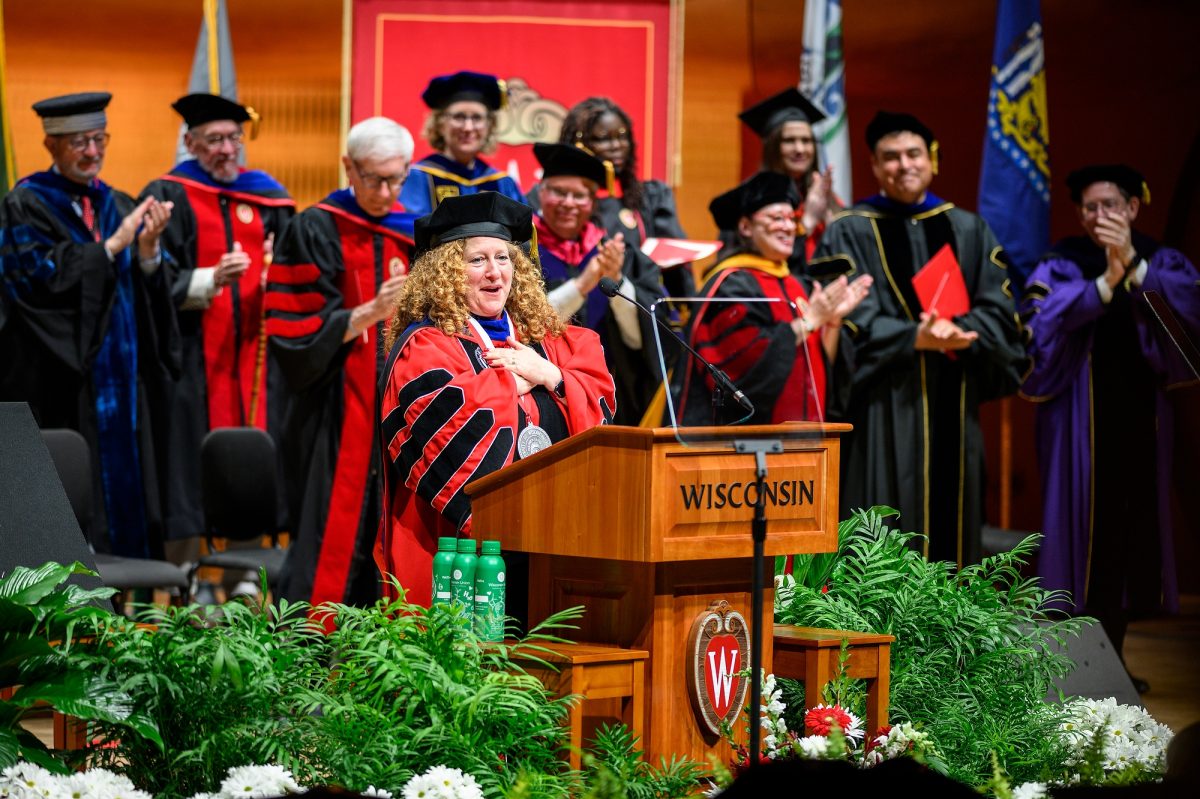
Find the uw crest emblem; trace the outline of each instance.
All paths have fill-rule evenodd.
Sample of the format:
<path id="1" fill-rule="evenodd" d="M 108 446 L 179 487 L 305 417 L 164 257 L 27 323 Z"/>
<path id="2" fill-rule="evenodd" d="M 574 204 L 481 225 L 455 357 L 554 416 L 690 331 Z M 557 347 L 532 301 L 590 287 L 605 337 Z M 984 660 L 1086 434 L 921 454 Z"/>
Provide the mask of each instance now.
<path id="1" fill-rule="evenodd" d="M 235 213 L 238 219 L 241 223 L 249 225 L 254 221 L 254 212 L 252 207 L 245 203 L 238 203 L 235 208 Z"/>
<path id="2" fill-rule="evenodd" d="M 390 277 L 396 277 L 404 274 L 404 261 L 398 256 L 394 256 L 389 260 L 388 267 Z"/>
<path id="3" fill-rule="evenodd" d="M 716 600 L 695 619 L 688 637 L 686 661 L 688 693 L 702 733 L 708 736 L 720 736 L 722 723 L 732 723 L 737 717 L 745 703 L 750 681 L 738 673 L 748 668 L 749 642 L 747 625 L 743 616 L 731 608 L 726 600 Z"/>
<path id="4" fill-rule="evenodd" d="M 1039 22 L 1034 21 L 1021 33 L 1008 50 L 1010 56 L 1006 62 L 994 64 L 988 111 L 988 134 L 1009 157 L 1045 202 L 1049 202 L 1049 163 L 1047 109 L 1042 28 Z"/>
<path id="5" fill-rule="evenodd" d="M 618 212 L 618 217 L 623 226 L 631 230 L 637 228 L 637 217 L 631 209 L 627 208 L 623 208 Z"/>

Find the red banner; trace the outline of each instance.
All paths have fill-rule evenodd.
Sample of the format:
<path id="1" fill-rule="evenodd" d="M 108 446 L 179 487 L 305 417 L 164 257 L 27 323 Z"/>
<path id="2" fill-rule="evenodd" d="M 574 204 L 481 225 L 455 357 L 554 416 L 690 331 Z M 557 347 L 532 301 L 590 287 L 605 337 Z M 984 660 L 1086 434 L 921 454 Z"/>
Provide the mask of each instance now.
<path id="1" fill-rule="evenodd" d="M 567 109 L 589 96 L 608 96 L 629 114 L 635 131 L 639 177 L 667 179 L 675 111 L 674 79 L 677 66 L 670 0 L 638 0 L 582 2 L 518 2 L 505 0 L 353 0 L 352 123 L 377 114 L 390 117 L 407 127 L 418 140 L 416 159 L 429 153 L 419 136 L 428 110 L 419 97 L 432 77 L 464 70 L 495 74 L 508 83 L 511 101 L 498 120 L 499 148 L 485 159 L 495 167 L 511 173 L 526 190 L 538 177 L 530 143 L 556 140 Z"/>

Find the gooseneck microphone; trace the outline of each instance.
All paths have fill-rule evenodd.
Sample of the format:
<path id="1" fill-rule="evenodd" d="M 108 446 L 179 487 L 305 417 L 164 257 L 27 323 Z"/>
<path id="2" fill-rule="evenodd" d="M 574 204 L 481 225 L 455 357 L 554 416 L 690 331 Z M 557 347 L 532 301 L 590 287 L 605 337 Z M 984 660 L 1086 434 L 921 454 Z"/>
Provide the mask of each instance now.
<path id="1" fill-rule="evenodd" d="M 701 364 L 705 367 L 713 379 L 718 391 L 731 395 L 738 404 L 750 415 L 755 414 L 755 407 L 748 397 L 742 392 L 725 372 L 711 363 L 690 346 L 687 341 L 675 335 L 671 328 L 637 300 L 620 293 L 618 283 L 609 277 L 601 277 L 598 286 L 601 292 L 608 297 L 619 297 L 631 303 L 647 316 L 665 332 L 670 335 L 677 341 Z"/>

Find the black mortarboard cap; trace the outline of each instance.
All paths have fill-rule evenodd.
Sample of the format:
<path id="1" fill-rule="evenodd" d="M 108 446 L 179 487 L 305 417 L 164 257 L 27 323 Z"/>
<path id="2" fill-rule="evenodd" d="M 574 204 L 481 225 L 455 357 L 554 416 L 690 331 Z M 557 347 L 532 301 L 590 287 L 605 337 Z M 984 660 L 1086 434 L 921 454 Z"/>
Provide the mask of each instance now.
<path id="1" fill-rule="evenodd" d="M 561 176 L 578 176 L 595 182 L 598 186 L 607 187 L 609 174 L 604 162 L 584 148 L 564 144 L 537 142 L 533 148 L 535 157 L 543 169 L 543 178 Z"/>
<path id="2" fill-rule="evenodd" d="M 469 195 L 451 196 L 442 200 L 432 213 L 415 221 L 415 247 L 418 254 L 450 241 L 478 236 L 493 237 L 520 244 L 530 240 L 533 235 L 532 212 L 531 208 L 496 192 L 487 191 Z"/>
<path id="3" fill-rule="evenodd" d="M 106 127 L 105 109 L 111 100 L 112 94 L 105 92 L 84 92 L 48 98 L 33 104 L 32 108 L 42 119 L 44 132 L 50 135 L 58 135 L 71 134 Z"/>
<path id="4" fill-rule="evenodd" d="M 461 71 L 450 75 L 439 76 L 432 79 L 422 95 L 422 99 L 430 109 L 443 109 L 456 101 L 471 101 L 480 102 L 493 111 L 501 109 L 506 102 L 506 88 L 503 82 L 494 75 L 465 71 Z"/>
<path id="5" fill-rule="evenodd" d="M 251 121 L 251 114 L 246 107 L 219 95 L 204 93 L 193 93 L 182 97 L 172 104 L 172 108 L 182 116 L 187 126 L 191 128 L 210 122 L 220 120 L 231 120 L 237 123 Z"/>
<path id="6" fill-rule="evenodd" d="M 1080 203 L 1082 194 L 1087 187 L 1096 182 L 1111 182 L 1131 197 L 1135 197 L 1147 205 L 1150 201 L 1150 192 L 1142 174 L 1131 167 L 1121 164 L 1111 164 L 1107 165 L 1089 165 L 1073 171 L 1067 176 L 1066 181 L 1072 201 L 1076 204 Z"/>
<path id="7" fill-rule="evenodd" d="M 792 178 L 783 174 L 772 172 L 759 172 L 735 188 L 712 200 L 708 209 L 720 230 L 736 230 L 739 219 L 744 216 L 750 216 L 765 206 L 781 202 L 789 203 L 795 209 L 800 203 L 801 199 Z"/>
<path id="8" fill-rule="evenodd" d="M 813 124 L 824 119 L 827 115 L 807 98 L 794 88 L 790 88 L 752 106 L 739 114 L 739 119 L 762 138 L 766 138 L 776 128 L 788 121 L 799 121 Z"/>
<path id="9" fill-rule="evenodd" d="M 886 111 L 878 111 L 866 128 L 866 139 L 869 149 L 873 152 L 879 140 L 891 134 L 902 132 L 910 132 L 922 137 L 932 154 L 936 143 L 936 138 L 931 130 L 913 115 L 905 113 L 897 113 Z"/>

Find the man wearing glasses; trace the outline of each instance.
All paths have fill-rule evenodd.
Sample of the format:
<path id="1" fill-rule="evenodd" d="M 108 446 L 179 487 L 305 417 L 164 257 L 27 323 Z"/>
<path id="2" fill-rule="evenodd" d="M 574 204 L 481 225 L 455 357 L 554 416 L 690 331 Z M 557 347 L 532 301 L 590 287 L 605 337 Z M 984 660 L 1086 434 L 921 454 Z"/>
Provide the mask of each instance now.
<path id="1" fill-rule="evenodd" d="M 1182 252 L 1161 244 L 1133 227 L 1151 194 L 1141 173 L 1125 164 L 1086 165 L 1068 174 L 1066 183 L 1082 232 L 1056 242 L 1028 277 L 1022 303 L 1030 361 L 1021 394 L 1037 403 L 1037 442 L 1043 493 L 1043 540 L 1037 569 L 1046 590 L 1068 590 L 1072 611 L 1097 617 L 1119 656 L 1129 620 L 1179 608 L 1171 508 L 1173 449 L 1195 450 L 1195 442 L 1175 435 L 1170 391 L 1192 384 L 1196 378 L 1147 300 L 1148 292 L 1156 292 L 1191 338 L 1200 342 L 1200 273 Z M 1132 678 L 1140 693 L 1149 688 L 1143 680 Z"/>
<path id="2" fill-rule="evenodd" d="M 386 354 L 382 348 L 383 333 L 408 272 L 414 243 L 403 231 L 405 219 L 398 197 L 409 171 L 414 145 L 410 132 L 389 118 L 373 117 L 351 127 L 342 161 L 350 184 L 297 215 L 279 240 L 268 277 L 266 304 L 271 353 L 296 397 L 280 444 L 294 523 L 293 541 L 280 583 L 279 594 L 291 600 L 367 604 L 378 598 L 378 576 L 371 557 L 381 509 L 377 431 L 376 387 Z"/>
<path id="3" fill-rule="evenodd" d="M 186 123 L 184 142 L 190 157 L 145 188 L 141 195 L 175 203 L 175 211 L 163 235 L 164 248 L 173 260 L 169 273 L 183 341 L 183 374 L 168 398 L 166 497 L 167 528 L 170 539 L 196 539 L 204 532 L 200 493 L 200 445 L 205 433 L 214 428 L 249 425 L 267 429 L 282 418 L 283 393 L 278 379 L 269 379 L 265 352 L 263 287 L 274 240 L 294 213 L 294 203 L 283 186 L 266 172 L 240 167 L 243 144 L 242 124 L 256 117 L 250 109 L 218 95 L 195 93 L 182 97 L 172 105 Z"/>
<path id="4" fill-rule="evenodd" d="M 26 401 L 42 428 L 69 428 L 81 432 L 90 445 L 94 504 L 90 537 L 97 551 L 144 558 L 162 553 L 161 518 L 146 388 L 165 381 L 178 369 L 178 332 L 159 238 L 172 215 L 172 204 L 149 197 L 138 204 L 98 179 L 107 148 L 106 111 L 111 94 L 91 92 L 52 98 L 33 104 L 46 134 L 43 143 L 54 161 L 49 169 L 26 176 L 4 199 L 0 222 L 0 401 Z"/>

